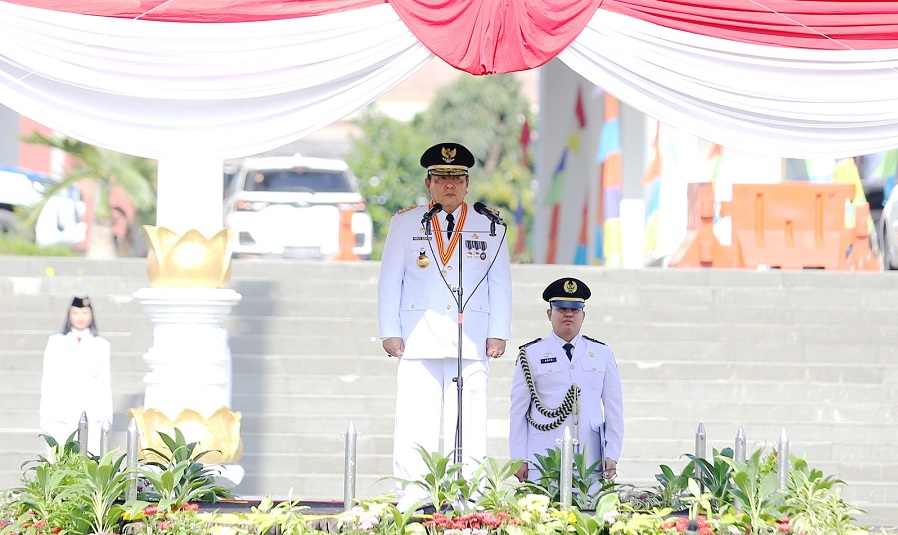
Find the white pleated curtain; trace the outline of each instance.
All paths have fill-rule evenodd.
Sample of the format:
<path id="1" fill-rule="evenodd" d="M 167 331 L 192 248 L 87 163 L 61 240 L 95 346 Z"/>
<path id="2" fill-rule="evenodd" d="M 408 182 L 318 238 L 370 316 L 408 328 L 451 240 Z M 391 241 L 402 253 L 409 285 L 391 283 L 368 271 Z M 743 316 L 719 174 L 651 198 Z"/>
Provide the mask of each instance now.
<path id="1" fill-rule="evenodd" d="M 434 57 L 409 31 L 389 4 L 312 17 L 249 23 L 173 23 L 94 17 L 0 3 L 0 103 L 64 134 L 121 152 L 158 159 L 186 153 L 205 158 L 232 158 L 261 152 L 294 141 L 361 108 L 389 91 Z M 558 57 L 582 76 L 658 120 L 723 145 L 756 153 L 799 158 L 849 156 L 898 148 L 898 49 L 826 51 L 753 45 L 697 35 L 663 27 L 599 9 L 587 29 Z"/>

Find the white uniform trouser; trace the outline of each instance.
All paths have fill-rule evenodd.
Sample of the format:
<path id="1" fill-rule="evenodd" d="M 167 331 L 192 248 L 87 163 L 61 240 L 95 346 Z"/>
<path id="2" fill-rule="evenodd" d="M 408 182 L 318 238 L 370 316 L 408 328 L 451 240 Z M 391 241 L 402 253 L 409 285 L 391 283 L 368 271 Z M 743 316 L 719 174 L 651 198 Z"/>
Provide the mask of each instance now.
<path id="1" fill-rule="evenodd" d="M 455 433 L 457 422 L 458 395 L 457 386 L 453 379 L 457 376 L 458 364 L 457 359 L 410 360 L 399 358 L 397 377 L 398 382 L 393 457 L 394 476 L 404 480 L 417 480 L 427 473 L 427 468 L 417 448 L 422 447 L 429 452 L 439 452 L 452 457 L 455 444 Z M 462 458 L 469 476 L 486 455 L 488 360 L 462 360 L 463 389 L 462 394 Z M 426 499 L 426 494 L 421 488 L 409 486 L 405 491 L 398 489 L 400 500 L 410 506 L 414 501 Z M 438 447 L 442 421 L 443 448 Z M 404 494 L 410 495 L 403 501 Z"/>

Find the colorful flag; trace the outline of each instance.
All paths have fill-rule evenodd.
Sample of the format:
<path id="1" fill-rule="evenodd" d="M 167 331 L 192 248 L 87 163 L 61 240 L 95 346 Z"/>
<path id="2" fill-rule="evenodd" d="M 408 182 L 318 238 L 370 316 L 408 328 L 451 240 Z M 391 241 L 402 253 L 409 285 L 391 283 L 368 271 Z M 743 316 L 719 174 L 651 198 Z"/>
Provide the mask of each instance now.
<path id="1" fill-rule="evenodd" d="M 514 214 L 516 229 L 516 239 L 513 253 L 515 257 L 519 257 L 526 249 L 526 232 L 524 222 L 524 215 L 523 200 L 521 194 L 518 193 L 518 203 Z"/>
<path id="2" fill-rule="evenodd" d="M 645 251 L 646 255 L 652 255 L 658 246 L 658 231 L 660 215 L 660 189 L 662 164 L 659 144 L 660 132 L 660 121 L 656 127 L 656 131 L 652 145 L 654 154 L 651 161 L 644 174 L 642 181 L 646 209 L 645 222 Z"/>
<path id="3" fill-rule="evenodd" d="M 600 166 L 599 208 L 597 212 L 597 228 L 594 253 L 597 260 L 609 267 L 623 267 L 620 218 L 620 203 L 622 195 L 622 170 L 619 104 L 616 98 L 606 92 L 604 121 L 600 136 L 598 159 Z"/>
<path id="4" fill-rule="evenodd" d="M 531 137 L 531 133 L 528 120 L 525 114 L 523 126 L 522 125 L 519 141 L 521 149 L 521 162 L 524 167 L 528 169 L 531 169 L 529 157 L 529 148 Z"/>
<path id="5" fill-rule="evenodd" d="M 561 207 L 566 173 L 566 163 L 569 152 L 579 153 L 582 142 L 582 134 L 587 125 L 582 96 L 582 90 L 578 85 L 574 114 L 576 121 L 575 127 L 568 136 L 567 141 L 555 170 L 545 201 L 546 205 L 552 206 L 550 226 L 546 259 L 546 263 L 551 264 L 556 263 L 558 250 L 558 235 L 560 228 Z"/>
<path id="6" fill-rule="evenodd" d="M 560 208 L 564 182 L 565 172 L 565 167 L 568 151 L 566 146 L 562 152 L 559 162 L 556 167 L 549 190 L 546 197 L 546 204 L 552 207 L 549 235 L 546 259 L 546 263 L 551 264 L 556 263 L 558 235 L 560 222 Z"/>
<path id="7" fill-rule="evenodd" d="M 577 265 L 587 265 L 588 226 L 588 201 L 585 200 L 581 220 L 581 225 L 577 247 L 575 251 L 574 264 Z"/>

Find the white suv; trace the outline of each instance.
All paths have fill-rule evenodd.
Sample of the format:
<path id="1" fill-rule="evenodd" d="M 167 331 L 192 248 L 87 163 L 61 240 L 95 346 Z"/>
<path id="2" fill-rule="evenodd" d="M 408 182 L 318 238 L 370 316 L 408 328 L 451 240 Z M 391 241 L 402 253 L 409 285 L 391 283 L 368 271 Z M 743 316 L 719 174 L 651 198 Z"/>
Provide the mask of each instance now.
<path id="1" fill-rule="evenodd" d="M 345 162 L 338 160 L 293 156 L 248 158 L 242 161 L 226 185 L 224 204 L 225 227 L 233 231 L 237 237 L 234 252 L 235 256 L 275 256 L 310 259 L 365 259 L 370 255 L 372 242 L 372 220 L 366 208 L 366 202 L 359 192 L 356 179 Z"/>

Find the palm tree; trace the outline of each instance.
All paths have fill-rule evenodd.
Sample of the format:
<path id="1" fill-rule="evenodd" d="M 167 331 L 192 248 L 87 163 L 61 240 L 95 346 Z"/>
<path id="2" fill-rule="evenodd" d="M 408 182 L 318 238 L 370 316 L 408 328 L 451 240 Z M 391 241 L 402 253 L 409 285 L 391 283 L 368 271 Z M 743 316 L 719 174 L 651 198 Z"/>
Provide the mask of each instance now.
<path id="1" fill-rule="evenodd" d="M 112 228 L 116 209 L 109 204 L 110 192 L 117 188 L 129 199 L 138 214 L 150 215 L 155 211 L 156 201 L 155 183 L 157 170 L 155 161 L 100 148 L 68 137 L 50 137 L 34 131 L 31 135 L 22 137 L 22 142 L 50 147 L 63 151 L 70 157 L 72 168 L 65 173 L 59 182 L 51 186 L 44 192 L 42 202 L 21 211 L 25 224 L 29 227 L 34 225 L 40 212 L 54 195 L 81 181 L 90 181 L 93 186 L 93 219 L 85 253 L 88 258 L 112 258 L 123 252 L 121 247 L 117 247 Z"/>

